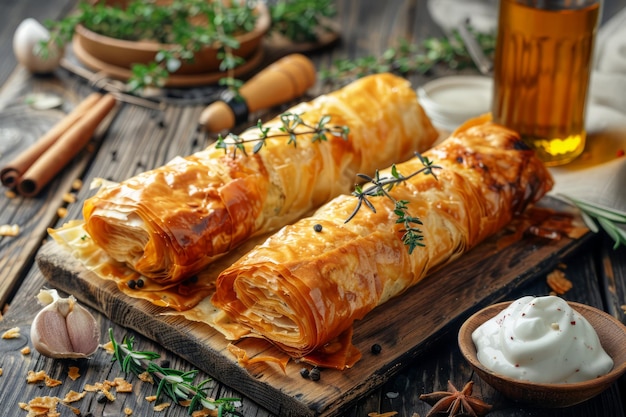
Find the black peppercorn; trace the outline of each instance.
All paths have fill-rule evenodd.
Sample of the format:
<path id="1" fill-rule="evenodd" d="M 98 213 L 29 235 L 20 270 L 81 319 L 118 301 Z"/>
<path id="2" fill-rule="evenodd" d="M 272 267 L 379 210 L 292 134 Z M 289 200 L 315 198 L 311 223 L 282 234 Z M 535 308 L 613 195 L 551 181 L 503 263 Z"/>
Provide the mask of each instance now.
<path id="1" fill-rule="evenodd" d="M 315 232 L 321 232 L 323 228 L 321 224 L 315 224 L 313 227 Z"/>
<path id="2" fill-rule="evenodd" d="M 373 344 L 371 347 L 371 352 L 375 355 L 376 355 L 380 354 L 382 350 L 382 346 L 378 344 Z"/>
<path id="3" fill-rule="evenodd" d="M 144 282 L 143 279 L 138 279 L 136 283 L 136 285 L 138 288 L 142 288 L 144 286 Z"/>
<path id="4" fill-rule="evenodd" d="M 166 359 L 160 361 L 160 366 L 163 368 L 169 368 L 170 366 L 170 361 Z"/>
<path id="5" fill-rule="evenodd" d="M 131 279 L 127 282 L 127 286 L 131 289 L 134 289 L 136 287 L 137 283 L 136 281 Z"/>
<path id="6" fill-rule="evenodd" d="M 105 403 L 108 400 L 106 396 L 102 393 L 99 393 L 97 397 L 97 402 L 101 404 Z"/>
<path id="7" fill-rule="evenodd" d="M 317 367 L 313 367 L 309 373 L 309 378 L 314 381 L 319 381 L 321 376 L 320 369 Z"/>
<path id="8" fill-rule="evenodd" d="M 306 368 L 302 368 L 300 371 L 300 375 L 304 378 L 308 378 L 310 373 L 309 374 L 309 370 Z"/>

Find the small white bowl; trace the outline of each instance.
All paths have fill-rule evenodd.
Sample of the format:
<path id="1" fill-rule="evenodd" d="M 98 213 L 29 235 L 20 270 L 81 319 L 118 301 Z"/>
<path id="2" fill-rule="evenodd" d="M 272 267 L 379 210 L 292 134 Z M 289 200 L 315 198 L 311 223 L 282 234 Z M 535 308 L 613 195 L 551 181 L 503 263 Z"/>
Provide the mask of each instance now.
<path id="1" fill-rule="evenodd" d="M 450 76 L 440 78 L 427 83 L 417 89 L 419 101 L 436 128 L 452 131 L 467 120 L 491 111 L 493 81 L 490 77 L 480 76 Z"/>

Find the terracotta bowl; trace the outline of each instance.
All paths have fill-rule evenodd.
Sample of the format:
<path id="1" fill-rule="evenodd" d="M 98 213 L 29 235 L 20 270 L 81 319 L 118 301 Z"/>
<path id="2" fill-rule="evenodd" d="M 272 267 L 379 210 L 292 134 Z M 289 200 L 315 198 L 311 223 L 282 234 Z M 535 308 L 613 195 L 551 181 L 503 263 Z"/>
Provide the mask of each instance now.
<path id="1" fill-rule="evenodd" d="M 168 49 L 168 45 L 152 41 L 132 41 L 122 40 L 102 35 L 89 30 L 82 25 L 78 25 L 75 30 L 74 41 L 89 57 L 112 66 L 129 70 L 133 64 L 145 64 L 154 61 L 156 55 L 160 50 Z M 232 52 L 245 59 L 251 57 L 260 47 L 264 36 L 270 28 L 271 20 L 267 6 L 260 2 L 257 6 L 258 16 L 254 30 L 236 37 L 240 44 L 239 48 Z M 211 73 L 219 71 L 219 61 L 217 57 L 218 49 L 206 47 L 196 53 L 193 62 L 183 62 L 182 66 L 175 72 L 179 75 Z"/>
<path id="2" fill-rule="evenodd" d="M 471 316 L 461 327 L 458 336 L 458 343 L 462 354 L 479 376 L 490 385 L 511 400 L 542 408 L 558 408 L 571 406 L 585 401 L 599 394 L 610 387 L 626 370 L 626 327 L 618 320 L 612 316 L 598 309 L 580 303 L 568 302 L 569 305 L 587 319 L 597 332 L 602 346 L 614 362 L 614 367 L 609 373 L 600 377 L 584 382 L 562 384 L 548 383 L 535 383 L 515 379 L 495 373 L 481 364 L 477 358 L 476 348 L 471 337 L 473 331 L 486 321 L 495 316 L 511 303 L 505 302 L 487 307 Z"/>

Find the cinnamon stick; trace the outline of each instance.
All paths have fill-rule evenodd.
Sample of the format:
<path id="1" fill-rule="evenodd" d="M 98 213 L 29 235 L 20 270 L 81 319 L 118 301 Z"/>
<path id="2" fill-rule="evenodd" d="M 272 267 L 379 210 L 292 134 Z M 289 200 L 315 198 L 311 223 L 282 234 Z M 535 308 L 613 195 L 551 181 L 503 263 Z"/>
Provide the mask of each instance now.
<path id="1" fill-rule="evenodd" d="M 34 196 L 88 143 L 98 126 L 116 104 L 116 100 L 112 94 L 105 94 L 81 117 L 64 132 L 58 140 L 51 145 L 27 170 L 18 181 L 17 190 L 22 196 Z"/>
<path id="2" fill-rule="evenodd" d="M 57 141 L 62 134 L 79 119 L 103 96 L 99 93 L 93 93 L 88 96 L 69 113 L 42 136 L 31 146 L 18 155 L 14 160 L 0 170 L 0 179 L 3 185 L 9 187 L 15 186 L 18 180 L 26 171 L 53 143 Z"/>

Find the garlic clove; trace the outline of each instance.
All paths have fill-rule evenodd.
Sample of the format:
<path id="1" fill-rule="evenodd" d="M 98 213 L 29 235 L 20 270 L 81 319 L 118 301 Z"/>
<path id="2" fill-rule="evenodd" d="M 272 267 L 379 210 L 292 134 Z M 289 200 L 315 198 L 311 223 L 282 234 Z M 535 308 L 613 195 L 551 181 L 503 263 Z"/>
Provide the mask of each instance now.
<path id="1" fill-rule="evenodd" d="M 96 351 L 99 345 L 99 335 L 97 325 L 92 315 L 83 307 L 76 303 L 73 308 L 66 317 L 67 332 L 74 352 L 90 355 Z"/>
<path id="2" fill-rule="evenodd" d="M 58 312 L 53 304 L 51 304 L 39 312 L 31 327 L 31 339 L 34 346 L 39 352 L 46 356 L 54 357 L 54 353 L 65 352 L 72 352 L 73 350 L 67 331 L 65 318 Z"/>
<path id="3" fill-rule="evenodd" d="M 79 304 L 73 296 L 66 298 L 61 298 L 55 290 L 42 290 L 37 297 L 40 303 L 46 305 L 36 316 L 31 326 L 31 338 L 33 345 L 42 355 L 54 358 L 85 358 L 95 353 L 99 345 L 99 331 L 97 322 L 91 313 Z"/>
<path id="4" fill-rule="evenodd" d="M 56 44 L 49 45 L 49 56 L 45 57 L 41 56 L 39 42 L 49 40 L 50 34 L 46 28 L 34 18 L 27 18 L 19 24 L 14 34 L 12 43 L 15 56 L 18 62 L 24 66 L 33 73 L 39 73 L 43 74 L 53 72 L 59 65 L 64 53 L 63 48 L 59 48 Z"/>

